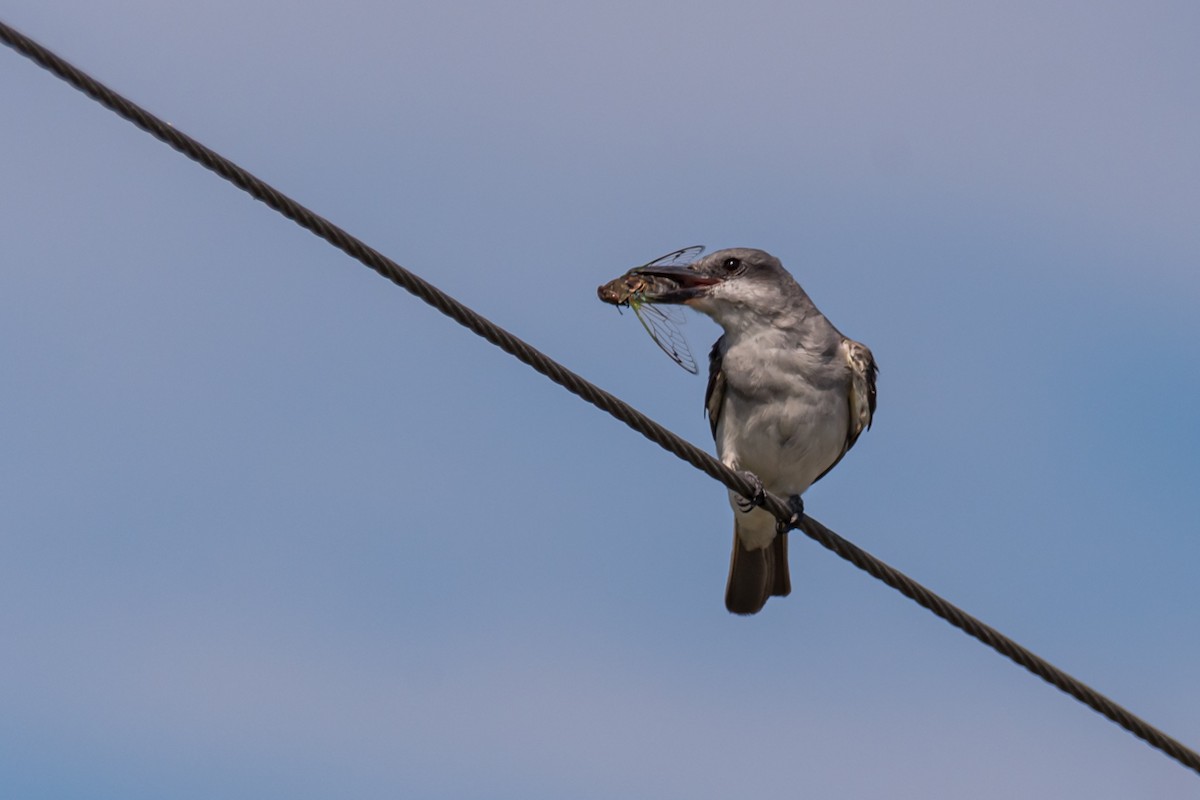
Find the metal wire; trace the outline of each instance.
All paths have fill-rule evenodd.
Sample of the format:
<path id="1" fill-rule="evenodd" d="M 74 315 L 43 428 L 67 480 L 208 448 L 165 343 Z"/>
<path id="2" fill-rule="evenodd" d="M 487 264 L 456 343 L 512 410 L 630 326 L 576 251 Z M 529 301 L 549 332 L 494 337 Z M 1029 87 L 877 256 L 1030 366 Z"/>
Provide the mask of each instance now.
<path id="1" fill-rule="evenodd" d="M 617 398 L 554 361 L 524 341 L 506 331 L 338 227 L 114 91 L 1 21 L 0 40 L 111 110 L 217 174 L 408 291 L 561 386 L 609 414 L 743 496 L 750 496 L 756 488 L 738 473 Z M 1093 689 L 845 539 L 806 515 L 795 527 L 825 547 L 917 602 L 943 619 L 1072 696 L 1193 771 L 1200 773 L 1200 755 Z M 785 523 L 793 516 L 785 501 L 767 492 L 763 506 Z"/>

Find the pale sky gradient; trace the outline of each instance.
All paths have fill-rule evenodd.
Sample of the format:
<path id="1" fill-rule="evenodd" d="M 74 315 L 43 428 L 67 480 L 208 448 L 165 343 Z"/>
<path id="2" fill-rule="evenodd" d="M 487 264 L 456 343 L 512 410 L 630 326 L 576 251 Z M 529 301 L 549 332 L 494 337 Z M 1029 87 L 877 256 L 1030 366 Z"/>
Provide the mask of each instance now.
<path id="1" fill-rule="evenodd" d="M 1200 796 L 1200 778 L 799 535 L 792 544 L 794 593 L 750 620 L 728 616 L 722 604 L 731 522 L 722 488 L 6 49 L 0 52 L 3 267 L 0 271 L 0 791 L 15 798 L 380 798 L 1075 797 L 1097 799 Z M 0 17 L 686 437 L 709 448 L 702 380 L 673 367 L 633 320 L 596 301 L 596 285 L 680 245 L 764 247 L 781 258 L 840 329 L 871 346 L 882 368 L 875 426 L 806 500 L 813 516 L 1192 746 L 1200 746 L 1200 530 L 1195 509 L 1200 466 L 1200 9 L 1192 3 L 337 3 L 0 0 Z M 685 332 L 703 354 L 719 330 L 695 317 Z"/>

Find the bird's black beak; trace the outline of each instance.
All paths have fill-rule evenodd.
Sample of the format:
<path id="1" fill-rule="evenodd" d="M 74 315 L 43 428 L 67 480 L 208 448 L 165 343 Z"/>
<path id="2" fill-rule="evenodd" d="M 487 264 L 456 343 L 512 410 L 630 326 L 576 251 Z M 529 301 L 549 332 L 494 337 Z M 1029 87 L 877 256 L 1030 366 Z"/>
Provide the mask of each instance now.
<path id="1" fill-rule="evenodd" d="M 647 302 L 672 304 L 683 303 L 703 295 L 713 286 L 722 282 L 725 278 L 695 271 L 685 266 L 650 266 L 633 269 L 627 274 L 651 279 L 651 288 L 642 294 Z"/>

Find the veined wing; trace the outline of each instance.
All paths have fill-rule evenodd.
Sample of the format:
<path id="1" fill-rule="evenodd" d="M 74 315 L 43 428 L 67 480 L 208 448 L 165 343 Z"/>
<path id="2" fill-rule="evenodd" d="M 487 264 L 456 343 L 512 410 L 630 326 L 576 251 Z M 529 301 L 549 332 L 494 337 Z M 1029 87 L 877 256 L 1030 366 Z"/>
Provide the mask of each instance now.
<path id="1" fill-rule="evenodd" d="M 687 341 L 679 327 L 686 319 L 677 307 L 654 305 L 631 298 L 629 304 L 646 330 L 657 345 L 673 360 L 684 369 L 694 374 L 698 374 L 698 368 Z"/>
<path id="2" fill-rule="evenodd" d="M 634 269 L 643 269 L 647 267 L 684 266 L 693 262 L 703 253 L 705 247 L 700 245 L 685 247 L 662 256 Z"/>
<path id="3" fill-rule="evenodd" d="M 698 368 L 686 339 L 678 327 L 686 321 L 684 315 L 674 306 L 653 304 L 646 299 L 645 294 L 653 291 L 658 279 L 654 277 L 640 274 L 640 270 L 652 267 L 681 267 L 692 263 L 704 250 L 704 246 L 690 246 L 668 253 L 645 264 L 631 269 L 623 275 L 599 287 L 598 294 L 602 301 L 619 307 L 627 306 L 633 309 L 643 327 L 659 347 L 673 360 L 683 368 L 694 374 L 698 373 Z"/>

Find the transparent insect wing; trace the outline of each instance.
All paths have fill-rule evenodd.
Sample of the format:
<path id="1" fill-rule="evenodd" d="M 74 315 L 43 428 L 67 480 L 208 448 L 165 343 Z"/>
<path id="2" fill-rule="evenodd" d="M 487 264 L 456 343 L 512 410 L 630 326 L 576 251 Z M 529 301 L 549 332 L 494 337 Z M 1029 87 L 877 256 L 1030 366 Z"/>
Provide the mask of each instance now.
<path id="1" fill-rule="evenodd" d="M 704 246 L 697 245 L 695 246 L 685 247 L 667 254 L 647 263 L 637 269 L 640 269 L 648 267 L 685 266 L 695 261 L 705 249 Z"/>
<path id="2" fill-rule="evenodd" d="M 698 374 L 698 368 L 685 337 L 678 327 L 685 319 L 675 308 L 652 305 L 635 301 L 630 304 L 641 323 L 654 341 L 669 357 L 686 370 L 694 374 Z"/>
<path id="3" fill-rule="evenodd" d="M 642 288 L 630 289 L 626 302 L 634 311 L 644 328 L 654 341 L 669 357 L 686 370 L 694 374 L 698 373 L 697 364 L 684 335 L 679 329 L 686 319 L 680 309 L 669 305 L 660 306 L 647 303 L 642 297 Z M 679 249 L 630 270 L 626 277 L 636 275 L 639 270 L 651 267 L 682 267 L 693 263 L 704 250 L 704 246 L 697 245 Z"/>

